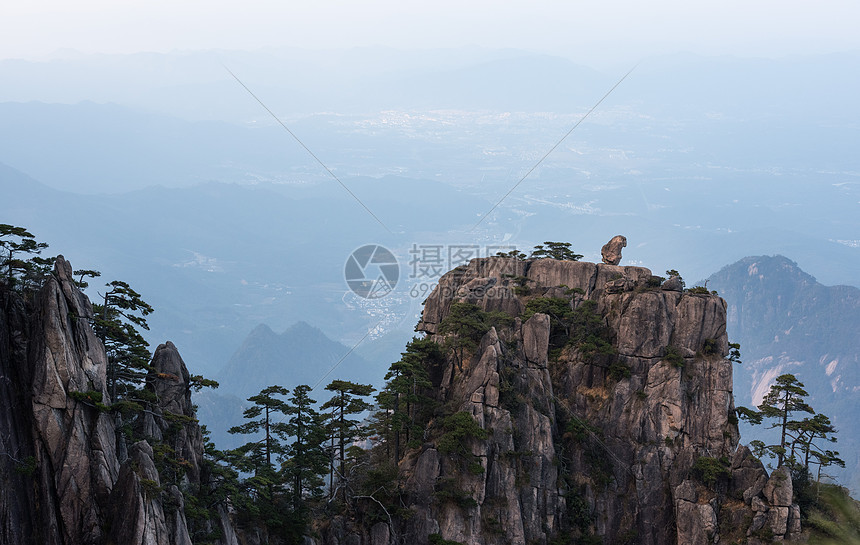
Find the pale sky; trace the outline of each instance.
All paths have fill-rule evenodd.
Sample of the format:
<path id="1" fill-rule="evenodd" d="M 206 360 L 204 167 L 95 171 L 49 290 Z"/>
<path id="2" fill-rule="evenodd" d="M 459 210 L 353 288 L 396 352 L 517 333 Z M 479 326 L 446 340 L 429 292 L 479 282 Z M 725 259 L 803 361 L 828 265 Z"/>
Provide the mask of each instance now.
<path id="1" fill-rule="evenodd" d="M 2 0 L 0 7 L 0 58 L 44 58 L 66 48 L 86 53 L 112 53 L 212 49 L 256 49 L 262 47 L 294 46 L 312 49 L 378 45 L 400 48 L 429 48 L 474 45 L 492 48 L 519 48 L 577 57 L 614 57 L 622 61 L 647 54 L 682 51 L 698 53 L 769 57 L 860 49 L 860 3 L 856 0 L 722 0 L 718 1 L 660 0 L 645 2 L 638 0 L 535 0 L 527 3 L 472 0 L 395 1 L 391 0 L 292 0 L 284 1 L 250 0 Z"/>

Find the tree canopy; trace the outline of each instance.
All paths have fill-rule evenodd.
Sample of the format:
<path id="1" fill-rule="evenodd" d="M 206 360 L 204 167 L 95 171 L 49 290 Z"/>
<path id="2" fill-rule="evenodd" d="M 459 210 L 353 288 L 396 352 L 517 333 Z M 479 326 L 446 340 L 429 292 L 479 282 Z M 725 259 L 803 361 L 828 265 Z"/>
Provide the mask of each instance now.
<path id="1" fill-rule="evenodd" d="M 146 317 L 153 312 L 153 308 L 143 300 L 141 295 L 123 281 L 115 280 L 106 284 L 106 290 L 101 304 L 93 304 L 94 316 L 93 324 L 95 332 L 104 345 L 108 358 L 108 389 L 112 402 L 127 397 L 139 388 L 148 373 L 151 356 L 148 343 L 138 329 L 149 330 Z"/>
<path id="2" fill-rule="evenodd" d="M 844 467 L 844 462 L 839 456 L 838 452 L 826 449 L 822 444 L 831 444 L 836 442 L 836 430 L 827 416 L 817 412 L 805 401 L 809 394 L 804 388 L 804 384 L 791 374 L 783 374 L 776 378 L 775 382 L 763 399 L 757 411 L 744 407 L 738 407 L 737 416 L 755 425 L 760 425 L 766 420 L 770 421 L 767 429 L 777 429 L 780 433 L 780 440 L 778 444 L 766 444 L 760 440 L 752 441 L 751 445 L 756 455 L 776 458 L 778 467 L 786 464 L 793 470 L 809 471 L 811 465 L 817 465 L 820 474 L 821 468 L 831 465 L 839 465 Z M 801 419 L 796 418 L 799 413 L 810 415 Z"/>
<path id="3" fill-rule="evenodd" d="M 33 234 L 24 228 L 7 224 L 0 224 L 0 275 L 7 287 L 13 288 L 20 284 L 24 287 L 36 287 L 40 281 L 49 271 L 54 259 L 46 258 L 37 257 L 49 244 L 42 242 L 37 242 Z M 23 259 L 28 255 L 33 256 L 29 259 Z"/>
<path id="4" fill-rule="evenodd" d="M 358 415 L 370 409 L 372 405 L 364 399 L 374 393 L 375 389 L 371 384 L 361 384 L 340 380 L 333 380 L 325 389 L 334 393 L 333 397 L 321 406 L 322 411 L 329 410 L 329 418 L 328 431 L 338 455 L 338 470 L 339 480 L 345 478 L 346 472 L 346 446 L 359 436 L 358 426 L 359 422 L 351 417 Z M 334 493 L 333 474 L 330 479 L 330 494 Z M 334 464 L 332 463 L 331 472 L 334 473 Z M 330 454 L 334 458 L 335 452 Z"/>
<path id="5" fill-rule="evenodd" d="M 559 260 L 579 261 L 584 256 L 574 252 L 571 248 L 571 243 L 565 242 L 560 242 L 546 241 L 541 245 L 536 245 L 530 256 L 532 258 L 549 258 Z"/>

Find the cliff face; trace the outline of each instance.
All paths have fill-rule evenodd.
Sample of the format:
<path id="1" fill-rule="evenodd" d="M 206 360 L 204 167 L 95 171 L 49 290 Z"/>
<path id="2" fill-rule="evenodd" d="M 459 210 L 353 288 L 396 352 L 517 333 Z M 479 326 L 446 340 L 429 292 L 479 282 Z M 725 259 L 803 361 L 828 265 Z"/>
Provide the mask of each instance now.
<path id="1" fill-rule="evenodd" d="M 363 522 L 339 517 L 320 529 L 323 543 L 351 544 L 426 543 L 440 539 L 471 544 L 537 544 L 585 542 L 657 544 L 762 543 L 800 532 L 799 510 L 792 502 L 791 478 L 783 469 L 770 476 L 745 447 L 740 447 L 732 397 L 732 364 L 727 360 L 726 303 L 715 295 L 683 293 L 677 281 L 661 284 L 644 268 L 549 260 L 485 258 L 448 273 L 428 299 L 418 328 L 445 347 L 447 356 L 428 369 L 439 410 L 427 424 L 421 446 L 409 449 L 399 462 L 400 502 L 392 516 Z M 239 543 L 224 507 L 207 520 L 188 521 L 184 505 L 188 495 L 209 483 L 202 455 L 202 436 L 191 405 L 189 372 L 172 342 L 157 347 L 146 387 L 152 399 L 126 429 L 118 430 L 113 415 L 96 401 L 105 400 L 105 352 L 89 326 L 91 304 L 73 285 L 70 265 L 59 257 L 53 275 L 31 300 L 0 291 L 0 542 L 52 544 L 191 544 L 195 533 L 220 535 L 220 543 Z M 495 324 L 464 345 L 448 325 L 465 308 Z M 449 425 L 468 430 L 476 424 L 479 430 L 453 436 Z M 125 448 L 121 433 L 140 439 Z M 464 412 L 469 424 L 449 421 Z"/>
<path id="2" fill-rule="evenodd" d="M 792 503 L 791 480 L 782 471 L 769 478 L 763 466 L 745 447 L 737 448 L 739 439 L 732 397 L 732 363 L 727 360 L 726 303 L 717 296 L 684 293 L 670 283 L 661 287 L 648 269 L 546 259 L 523 261 L 501 258 L 478 259 L 445 275 L 427 301 L 418 329 L 444 344 L 443 324 L 454 303 L 470 302 L 486 312 L 501 311 L 514 319 L 487 331 L 476 348 L 459 362 L 455 351 L 442 368 L 431 370 L 437 396 L 449 412 L 467 411 L 489 435 L 464 441 L 480 467 L 464 472 L 462 464 L 438 447 L 438 422 L 430 422 L 423 446 L 408 452 L 399 465 L 412 515 L 392 528 L 392 534 L 413 543 L 427 543 L 429 534 L 468 544 L 527 544 L 599 536 L 603 543 L 697 544 L 779 538 L 799 531 L 799 510 Z M 562 301 L 581 318 L 567 331 L 559 330 L 553 311 L 523 313 L 547 298 Z M 575 342 L 578 328 L 590 328 L 612 348 L 589 338 Z M 364 531 L 364 543 L 386 543 L 387 533 Z M 442 490 L 455 482 L 457 494 Z"/>
<path id="3" fill-rule="evenodd" d="M 1 531 L 9 543 L 96 543 L 104 540 L 105 510 L 119 471 L 115 447 L 115 432 L 109 417 L 70 397 L 69 392 L 95 391 L 105 396 L 105 353 L 86 320 L 92 316 L 91 304 L 72 284 L 70 266 L 62 259 L 57 262 L 56 275 L 50 278 L 27 310 L 25 302 L 10 294 L 5 294 L 1 311 L 3 386 L 10 395 L 3 395 L 1 412 L 7 419 L 0 434 L 10 442 L 0 447 L 5 455 L 3 475 L 11 478 L 9 486 L 4 486 L 4 509 L 12 515 Z"/>
<path id="4" fill-rule="evenodd" d="M 59 256 L 53 274 L 30 302 L 10 292 L 0 293 L 0 505 L 0 543 L 77 544 L 123 543 L 132 544 L 191 543 L 182 508 L 182 493 L 176 485 L 162 488 L 152 448 L 145 440 L 132 445 L 126 459 L 117 450 L 118 438 L 113 415 L 99 408 L 96 400 L 109 401 L 105 386 L 106 355 L 89 324 L 93 312 L 90 302 L 74 285 L 71 265 Z M 148 427 L 147 437 L 169 427 L 164 411 L 188 417 L 172 437 L 172 448 L 188 461 L 189 470 L 182 484 L 190 486 L 199 483 L 202 441 L 188 394 L 188 372 L 171 342 L 157 349 L 149 386 L 158 398 L 143 425 Z"/>

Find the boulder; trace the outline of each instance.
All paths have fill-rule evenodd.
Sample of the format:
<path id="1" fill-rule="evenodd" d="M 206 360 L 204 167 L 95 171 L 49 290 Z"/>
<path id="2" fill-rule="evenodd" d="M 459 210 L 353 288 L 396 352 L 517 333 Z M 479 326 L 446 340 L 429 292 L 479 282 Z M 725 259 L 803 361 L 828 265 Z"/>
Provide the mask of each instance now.
<path id="1" fill-rule="evenodd" d="M 684 285 L 680 277 L 676 276 L 673 276 L 663 282 L 661 289 L 668 291 L 682 292 L 684 288 Z"/>
<path id="2" fill-rule="evenodd" d="M 790 472 L 787 466 L 781 466 L 773 471 L 763 491 L 765 497 L 771 505 L 775 506 L 788 508 L 792 505 L 793 489 Z"/>
<path id="3" fill-rule="evenodd" d="M 601 248 L 601 254 L 603 263 L 613 265 L 617 265 L 620 263 L 622 256 L 622 250 L 627 244 L 627 238 L 621 235 L 616 235 L 606 244 Z"/>

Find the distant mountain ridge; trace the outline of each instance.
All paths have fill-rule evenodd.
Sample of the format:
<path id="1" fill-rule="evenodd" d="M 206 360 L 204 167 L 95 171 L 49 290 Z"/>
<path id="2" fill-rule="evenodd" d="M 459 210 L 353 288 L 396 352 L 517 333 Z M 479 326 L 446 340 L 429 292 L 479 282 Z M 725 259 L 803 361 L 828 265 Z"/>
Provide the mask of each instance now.
<path id="1" fill-rule="evenodd" d="M 727 302 L 727 326 L 730 339 L 741 344 L 743 364 L 735 368 L 735 391 L 737 405 L 756 406 L 778 375 L 792 373 L 805 384 L 813 408 L 831 417 L 837 428 L 839 442 L 833 447 L 843 455 L 847 465 L 845 470 L 831 468 L 832 473 L 856 490 L 860 484 L 860 423 L 857 418 L 860 405 L 860 289 L 850 286 L 825 286 L 799 268 L 797 264 L 784 256 L 749 256 L 723 268 L 708 279 L 708 288 L 716 290 Z M 742 430 L 745 438 L 759 430 Z"/>
<path id="2" fill-rule="evenodd" d="M 356 354 L 350 352 L 350 348 L 327 337 L 324 332 L 301 320 L 277 335 L 268 325 L 260 324 L 251 331 L 217 377 L 222 386 L 219 390 L 245 398 L 255 394 L 267 386 L 277 384 L 291 389 L 300 384 L 323 387 L 328 374 L 336 364 L 338 369 L 331 377 L 356 376 L 368 376 L 369 363 Z"/>
<path id="3" fill-rule="evenodd" d="M 219 373 L 213 375 L 220 385 L 216 391 L 206 390 L 194 394 L 194 401 L 198 408 L 198 417 L 211 433 L 211 439 L 220 448 L 236 448 L 245 438 L 229 434 L 229 428 L 243 423 L 242 411 L 251 405 L 245 400 L 271 385 L 279 385 L 291 390 L 301 383 L 316 387 L 311 396 L 318 401 L 326 397 L 319 393 L 328 383 L 336 378 L 364 382 L 381 378 L 388 362 L 372 365 L 345 345 L 331 339 L 322 331 L 304 321 L 298 321 L 279 334 L 265 324 L 260 324 L 250 332 Z"/>

